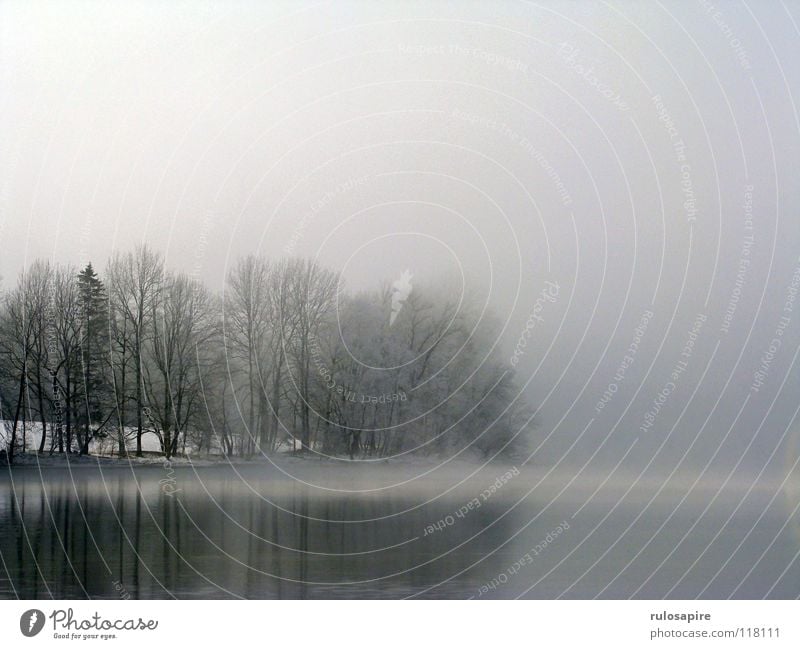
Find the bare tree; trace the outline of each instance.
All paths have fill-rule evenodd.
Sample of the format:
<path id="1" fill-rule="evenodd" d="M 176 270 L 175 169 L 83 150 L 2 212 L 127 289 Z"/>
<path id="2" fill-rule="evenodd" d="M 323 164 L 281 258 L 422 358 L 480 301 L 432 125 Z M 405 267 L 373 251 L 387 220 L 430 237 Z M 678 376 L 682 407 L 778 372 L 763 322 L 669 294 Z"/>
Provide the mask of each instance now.
<path id="1" fill-rule="evenodd" d="M 167 274 L 157 299 L 153 301 L 151 322 L 152 332 L 148 347 L 152 363 L 144 363 L 144 383 L 153 421 L 159 424 L 163 451 L 168 459 L 176 453 L 181 433 L 185 444 L 187 426 L 193 413 L 199 405 L 202 387 L 201 376 L 202 367 L 209 364 L 211 351 L 208 346 L 216 331 L 216 315 L 211 296 L 207 289 L 184 274 Z"/>
<path id="2" fill-rule="evenodd" d="M 80 369 L 80 302 L 75 269 L 68 267 L 56 267 L 53 274 L 53 290 L 50 323 L 54 331 L 48 334 L 55 337 L 56 358 L 51 359 L 54 382 L 59 392 L 63 395 L 66 439 L 58 439 L 59 451 L 72 452 L 73 424 L 77 399 L 77 393 L 81 386 L 79 381 Z"/>
<path id="3" fill-rule="evenodd" d="M 319 338 L 326 324 L 330 324 L 339 285 L 339 276 L 311 260 L 292 260 L 287 268 L 293 334 L 287 344 L 293 363 L 293 384 L 297 394 L 296 403 L 299 410 L 301 450 L 305 452 L 312 450 L 311 427 L 311 393 L 312 347 Z"/>
<path id="4" fill-rule="evenodd" d="M 133 397 L 136 409 L 136 456 L 142 456 L 142 438 L 144 419 L 144 394 L 143 381 L 145 340 L 149 334 L 154 303 L 157 299 L 162 283 L 164 270 L 162 257 L 145 246 L 140 246 L 135 251 L 113 257 L 108 266 L 108 278 L 110 307 L 114 313 L 116 334 L 123 331 L 125 355 L 120 361 L 127 364 L 128 348 L 132 358 L 135 382 Z M 126 398 L 124 392 L 117 400 L 118 404 Z M 124 427 L 125 423 L 122 419 L 119 426 Z"/>
<path id="5" fill-rule="evenodd" d="M 17 285 L 5 298 L 2 319 L 2 332 L 0 336 L 0 346 L 5 367 L 17 376 L 18 391 L 9 449 L 9 455 L 12 462 L 16 446 L 16 436 L 20 415 L 25 416 L 24 405 L 26 394 L 30 389 L 30 376 L 41 376 L 36 363 L 42 359 L 41 339 L 43 332 L 50 270 L 47 264 L 36 262 L 30 270 L 21 273 Z M 43 434 L 39 449 L 44 450 L 46 430 L 46 420 L 42 414 Z M 40 402 L 40 409 L 43 414 L 43 398 Z"/>
<path id="6" fill-rule="evenodd" d="M 268 361 L 265 354 L 266 340 L 269 328 L 269 280 L 271 269 L 269 262 L 252 255 L 239 261 L 228 276 L 223 322 L 226 347 L 230 352 L 234 366 L 230 368 L 232 377 L 236 374 L 236 361 L 240 362 L 245 372 L 248 395 L 248 438 L 246 442 L 247 454 L 253 453 L 256 442 L 263 442 L 262 411 L 263 400 L 258 393 L 263 392 L 264 376 L 268 369 Z"/>
<path id="7" fill-rule="evenodd" d="M 269 278 L 268 312 L 269 332 L 267 339 L 269 350 L 271 382 L 268 401 L 270 425 L 268 431 L 268 449 L 273 452 L 280 442 L 282 424 L 280 416 L 284 390 L 284 379 L 287 363 L 287 348 L 294 337 L 297 319 L 293 317 L 292 306 L 292 275 L 293 263 L 283 260 L 272 266 Z"/>
<path id="8" fill-rule="evenodd" d="M 45 374 L 50 366 L 50 349 L 48 345 L 48 337 L 53 335 L 51 324 L 52 312 L 51 297 L 53 270 L 49 262 L 36 260 L 26 272 L 21 276 L 19 285 L 23 306 L 23 319 L 30 323 L 30 337 L 31 343 L 26 364 L 29 374 L 26 388 L 34 390 L 41 427 L 41 435 L 38 452 L 44 452 L 47 436 L 48 411 L 45 407 L 48 397 L 48 387 Z"/>

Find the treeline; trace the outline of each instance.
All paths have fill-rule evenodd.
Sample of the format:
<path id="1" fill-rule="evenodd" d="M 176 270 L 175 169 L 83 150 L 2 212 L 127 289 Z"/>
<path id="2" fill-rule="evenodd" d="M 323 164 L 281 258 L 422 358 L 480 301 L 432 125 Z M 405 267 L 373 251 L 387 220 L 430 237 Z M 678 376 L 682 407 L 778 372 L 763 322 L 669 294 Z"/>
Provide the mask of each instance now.
<path id="1" fill-rule="evenodd" d="M 230 270 L 222 296 L 185 274 L 166 269 L 162 257 L 145 246 L 113 257 L 101 276 L 89 264 L 82 270 L 36 260 L 3 295 L 0 311 L 0 416 L 6 428 L 6 450 L 11 459 L 19 450 L 88 454 L 96 441 L 113 442 L 116 454 L 143 453 L 142 437 L 154 434 L 166 458 L 187 451 L 248 457 L 282 450 L 362 457 L 382 457 L 403 453 L 452 453 L 468 447 L 486 456 L 514 450 L 523 436 L 512 438 L 529 415 L 518 401 L 513 376 L 501 361 L 485 314 L 444 288 L 412 286 L 408 277 L 369 293 L 351 295 L 341 291 L 340 276 L 313 261 L 295 258 L 273 262 L 253 255 L 241 260 Z M 26 449 L 30 429 L 36 430 L 36 449 Z"/>

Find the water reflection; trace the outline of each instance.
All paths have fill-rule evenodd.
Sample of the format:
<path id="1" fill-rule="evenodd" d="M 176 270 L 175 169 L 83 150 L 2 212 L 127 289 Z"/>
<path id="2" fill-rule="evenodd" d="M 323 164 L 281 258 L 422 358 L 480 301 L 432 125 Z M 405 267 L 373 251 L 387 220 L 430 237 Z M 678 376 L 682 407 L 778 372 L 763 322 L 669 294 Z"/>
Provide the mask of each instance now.
<path id="1" fill-rule="evenodd" d="M 283 598 L 332 597 L 399 597 L 436 584 L 466 566 L 466 557 L 481 554 L 481 539 L 467 553 L 448 553 L 457 537 L 452 534 L 426 540 L 424 550 L 416 540 L 431 521 L 449 512 L 449 500 L 420 507 L 416 501 L 382 491 L 379 495 L 325 493 L 298 482 L 248 476 L 246 484 L 230 471 L 213 469 L 201 479 L 182 468 L 179 486 L 166 490 L 161 470 L 146 468 L 132 473 L 125 469 L 75 471 L 72 476 L 50 468 L 44 486 L 36 470 L 16 471 L 0 507 L 2 526 L 0 545 L 11 579 L 3 595 L 29 598 L 52 597 L 212 597 Z M 457 542 L 476 534 L 494 517 L 491 506 L 462 522 Z M 449 588 L 452 596 L 464 595 L 465 583 L 456 581 Z M 440 554 L 445 556 L 419 570 L 414 567 Z"/>
<path id="2" fill-rule="evenodd" d="M 626 500 L 588 484 L 580 492 L 551 480 L 529 495 L 531 482 L 522 478 L 463 516 L 453 516 L 497 475 L 497 468 L 428 503 L 435 490 L 401 488 L 359 493 L 316 488 L 261 467 L 181 469 L 166 473 L 162 467 L 82 469 L 76 470 L 20 468 L 0 481 L 0 598 L 243 598 L 558 597 L 697 597 L 795 597 L 800 578 L 797 535 L 785 499 L 753 492 L 748 502 L 722 496 L 694 528 L 707 501 L 692 498 L 677 507 L 679 492 L 649 504 L 651 492 L 644 489 Z M 579 509 L 594 491 L 592 506 Z"/>

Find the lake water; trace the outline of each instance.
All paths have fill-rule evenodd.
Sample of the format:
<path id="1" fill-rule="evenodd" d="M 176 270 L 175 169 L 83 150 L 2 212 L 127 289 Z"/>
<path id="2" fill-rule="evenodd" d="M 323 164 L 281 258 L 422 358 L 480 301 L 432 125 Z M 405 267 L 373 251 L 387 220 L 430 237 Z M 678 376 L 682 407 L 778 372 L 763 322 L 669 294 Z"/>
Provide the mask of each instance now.
<path id="1" fill-rule="evenodd" d="M 299 461 L 277 467 L 266 465 L 187 467 L 150 466 L 19 467 L 0 473 L 0 597 L 5 598 L 471 598 L 728 598 L 794 598 L 800 595 L 800 535 L 794 490 L 745 480 L 725 486 L 705 479 L 691 488 L 695 478 L 641 481 L 631 488 L 634 477 L 554 475 L 533 467 L 402 465 Z"/>

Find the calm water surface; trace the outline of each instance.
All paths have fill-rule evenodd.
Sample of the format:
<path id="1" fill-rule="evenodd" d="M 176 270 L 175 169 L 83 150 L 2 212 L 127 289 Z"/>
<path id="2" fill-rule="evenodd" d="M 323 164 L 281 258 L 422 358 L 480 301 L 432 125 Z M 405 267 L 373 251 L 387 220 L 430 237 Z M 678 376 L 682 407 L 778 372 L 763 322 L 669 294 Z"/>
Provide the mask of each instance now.
<path id="1" fill-rule="evenodd" d="M 5 598 L 471 598 L 664 598 L 794 598 L 800 595 L 800 535 L 793 492 L 777 486 L 742 484 L 707 484 L 688 493 L 694 478 L 671 483 L 643 482 L 629 490 L 633 478 L 556 476 L 526 466 L 491 491 L 509 467 L 474 467 L 462 465 L 413 479 L 432 467 L 324 463 L 314 467 L 301 462 L 280 469 L 258 465 L 190 468 L 103 466 L 56 468 L 17 467 L 0 475 L 0 597 Z"/>

